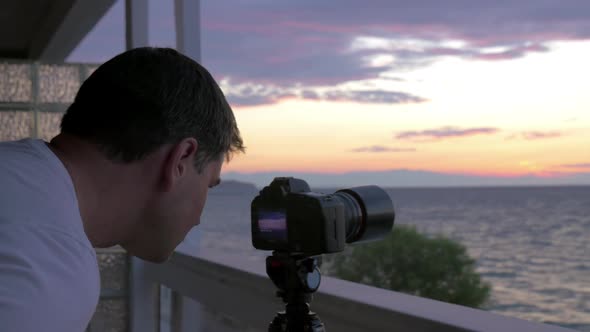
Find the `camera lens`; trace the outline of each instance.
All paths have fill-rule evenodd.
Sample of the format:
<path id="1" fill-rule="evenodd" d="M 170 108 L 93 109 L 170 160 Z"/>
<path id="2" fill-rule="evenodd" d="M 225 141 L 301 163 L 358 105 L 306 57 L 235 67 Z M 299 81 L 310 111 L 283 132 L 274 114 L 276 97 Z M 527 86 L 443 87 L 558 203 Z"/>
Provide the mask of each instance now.
<path id="1" fill-rule="evenodd" d="M 346 243 L 357 243 L 370 241 L 380 239 L 389 234 L 393 226 L 395 217 L 394 209 L 392 201 L 388 194 L 378 186 L 371 185 L 349 188 L 336 191 L 333 196 L 343 203 L 345 212 L 346 230 Z"/>

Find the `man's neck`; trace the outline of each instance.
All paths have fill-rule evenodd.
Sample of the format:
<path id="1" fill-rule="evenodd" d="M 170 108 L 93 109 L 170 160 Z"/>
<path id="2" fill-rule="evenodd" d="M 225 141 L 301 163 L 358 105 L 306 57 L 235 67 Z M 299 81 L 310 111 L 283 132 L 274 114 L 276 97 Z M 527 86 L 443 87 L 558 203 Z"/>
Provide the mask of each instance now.
<path id="1" fill-rule="evenodd" d="M 111 161 L 104 156 L 95 145 L 68 134 L 59 134 L 48 143 L 49 147 L 65 166 L 73 182 L 85 233 L 94 247 L 109 247 L 124 242 L 134 224 L 139 218 L 137 214 L 145 197 L 141 197 L 141 187 L 149 184 L 141 180 L 141 165 L 137 163 L 124 164 Z M 144 192 L 148 192 L 147 188 Z"/>

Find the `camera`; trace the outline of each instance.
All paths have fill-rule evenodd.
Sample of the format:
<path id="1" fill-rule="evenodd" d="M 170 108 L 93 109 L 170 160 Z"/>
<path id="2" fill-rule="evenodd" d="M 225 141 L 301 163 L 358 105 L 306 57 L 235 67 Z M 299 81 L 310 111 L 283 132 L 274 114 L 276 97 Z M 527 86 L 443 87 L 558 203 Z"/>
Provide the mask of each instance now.
<path id="1" fill-rule="evenodd" d="M 395 217 L 393 202 L 387 193 L 379 187 L 374 185 L 354 187 L 337 191 L 331 194 L 325 194 L 311 191 L 309 185 L 303 180 L 291 177 L 277 177 L 254 198 L 251 204 L 251 229 L 253 246 L 257 249 L 310 256 L 344 251 L 346 244 L 359 243 L 381 239 L 391 232 Z"/>

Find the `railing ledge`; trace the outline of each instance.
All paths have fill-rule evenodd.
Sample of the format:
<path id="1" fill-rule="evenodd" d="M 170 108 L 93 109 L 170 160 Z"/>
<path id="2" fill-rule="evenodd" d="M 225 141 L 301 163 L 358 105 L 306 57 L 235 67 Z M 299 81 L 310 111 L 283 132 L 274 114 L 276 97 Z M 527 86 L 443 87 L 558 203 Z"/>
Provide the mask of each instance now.
<path id="1" fill-rule="evenodd" d="M 318 313 L 327 330 L 344 332 L 355 331 L 469 331 L 507 331 L 564 332 L 572 330 L 550 325 L 537 323 L 470 308 L 404 294 L 328 277 L 323 277 L 320 288 L 314 295 L 311 307 L 314 312 Z M 274 296 L 276 289 L 265 273 L 265 266 L 258 260 L 251 260 L 233 255 L 203 251 L 197 257 L 181 252 L 176 252 L 169 261 L 161 265 L 146 263 L 144 271 L 149 279 L 162 284 L 185 296 L 193 298 L 211 310 L 225 313 L 242 324 L 241 330 L 266 330 L 275 313 L 284 307 L 280 300 Z"/>

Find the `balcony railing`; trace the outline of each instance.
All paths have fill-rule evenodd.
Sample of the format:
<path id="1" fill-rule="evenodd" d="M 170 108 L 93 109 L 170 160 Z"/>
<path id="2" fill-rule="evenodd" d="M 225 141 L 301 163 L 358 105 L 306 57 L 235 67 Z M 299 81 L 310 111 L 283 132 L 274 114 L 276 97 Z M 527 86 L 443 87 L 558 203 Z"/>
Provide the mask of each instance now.
<path id="1" fill-rule="evenodd" d="M 282 310 L 284 306 L 280 300 L 274 296 L 276 289 L 264 271 L 264 264 L 260 261 L 249 261 L 243 257 L 205 251 L 196 257 L 177 251 L 166 264 L 151 264 L 136 259 L 132 260 L 132 285 L 130 321 L 131 332 L 145 331 L 154 332 L 161 328 L 177 331 L 187 331 L 201 327 L 203 331 L 265 331 L 277 311 Z M 447 331 L 451 332 L 466 331 L 496 331 L 547 332 L 572 331 L 567 329 L 499 315 L 484 311 L 422 298 L 332 278 L 324 276 L 311 304 L 311 309 L 319 315 L 327 331 L 351 332 L 356 331 Z M 161 284 L 173 290 L 170 311 L 165 320 L 159 320 L 161 309 L 159 296 Z M 187 299 L 197 300 L 201 307 L 201 316 L 196 318 L 198 308 Z"/>

